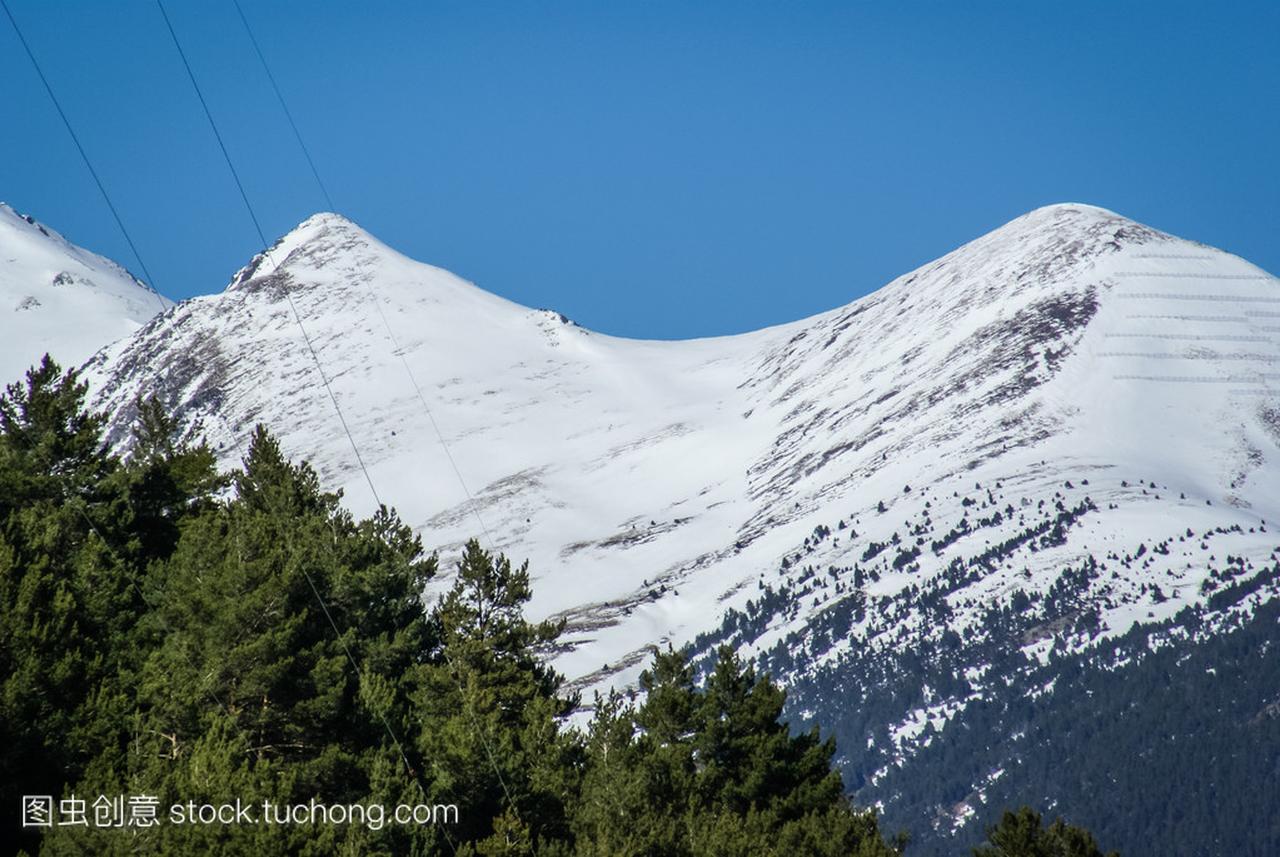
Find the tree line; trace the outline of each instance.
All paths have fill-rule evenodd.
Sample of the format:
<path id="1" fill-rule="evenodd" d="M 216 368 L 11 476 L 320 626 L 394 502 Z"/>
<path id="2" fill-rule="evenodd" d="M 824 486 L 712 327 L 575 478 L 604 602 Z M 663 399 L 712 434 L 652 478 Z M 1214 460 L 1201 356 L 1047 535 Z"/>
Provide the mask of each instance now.
<path id="1" fill-rule="evenodd" d="M 684 652 L 656 650 L 634 696 L 596 697 L 589 721 L 570 724 L 581 703 L 546 660 L 564 626 L 527 619 L 530 571 L 472 541 L 466 545 L 445 596 L 429 604 L 421 595 L 441 564 L 386 506 L 363 520 L 351 516 L 306 463 L 292 463 L 266 428 L 256 428 L 238 468 L 222 473 L 204 441 L 186 437 L 159 401 L 140 401 L 127 454 L 115 454 L 104 443 L 105 416 L 86 408 L 86 384 L 47 357 L 0 398 L 0 781 L 10 854 L 174 854 L 665 855 L 699 857 L 902 854 L 907 838 L 885 835 L 874 812 L 853 806 L 833 762 L 835 743 L 817 730 L 794 732 L 783 719 L 784 691 L 723 647 L 706 681 L 698 681 Z M 250 806 L 455 807 L 430 823 L 176 823 L 169 807 L 224 804 L 237 799 Z M 983 855 L 1102 855 L 1088 833 L 1022 810 L 995 827 Z M 92 800 L 128 797 L 130 815 L 97 825 Z M 54 814 L 47 825 L 23 826 L 28 796 L 48 796 Z"/>

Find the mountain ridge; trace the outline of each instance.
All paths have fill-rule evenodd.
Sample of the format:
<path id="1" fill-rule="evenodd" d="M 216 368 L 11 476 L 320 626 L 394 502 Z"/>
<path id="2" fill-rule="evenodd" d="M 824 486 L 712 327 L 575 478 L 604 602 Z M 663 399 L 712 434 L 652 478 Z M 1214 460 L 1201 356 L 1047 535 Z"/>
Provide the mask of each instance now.
<path id="1" fill-rule="evenodd" d="M 46 351 L 68 365 L 78 365 L 103 346 L 128 335 L 172 304 L 117 263 L 75 245 L 50 227 L 0 201 L 0 312 L 13 312 L 4 324 L 6 332 L 0 344 L 0 368 L 7 378 L 17 378 Z"/>
<path id="2" fill-rule="evenodd" d="M 229 300 L 223 327 L 233 339 L 252 322 L 262 331 L 253 344 L 214 353 L 223 337 L 203 335 L 197 347 L 211 350 L 199 363 L 223 370 L 172 377 L 167 394 L 181 405 L 228 398 L 231 356 L 267 348 L 288 379 L 309 379 L 309 396 L 289 388 L 290 404 L 270 422 L 324 431 L 301 444 L 331 484 L 348 485 L 348 498 L 367 495 L 293 324 L 279 297 L 253 301 L 257 290 L 279 288 L 281 274 L 314 336 L 340 401 L 361 402 L 360 388 L 394 390 L 394 406 L 370 400 L 355 429 L 376 484 L 394 485 L 406 469 L 438 474 L 431 490 L 452 500 L 421 510 L 410 489 L 388 492 L 413 524 L 459 546 L 479 514 L 502 545 L 517 549 L 533 528 L 532 506 L 564 531 L 557 543 L 531 552 L 535 569 L 592 558 L 631 566 L 615 585 L 587 587 L 588 600 L 543 597 L 547 609 L 588 629 L 577 645 L 600 649 L 599 627 L 647 611 L 651 580 L 663 596 L 699 569 L 727 560 L 742 568 L 734 585 L 702 594 L 699 605 L 740 590 L 751 577 L 738 557 L 747 550 L 774 557 L 786 554 L 778 535 L 853 478 L 879 492 L 882 481 L 900 481 L 892 464 L 939 449 L 919 478 L 948 478 L 1052 436 L 1065 421 L 1061 404 L 1036 392 L 1058 373 L 1098 311 L 1099 290 L 1119 279 L 1096 269 L 1124 247 L 1196 247 L 1097 207 L 1063 204 L 1035 210 L 845 307 L 750 334 L 666 343 L 621 339 L 569 326 L 554 315 L 511 304 L 437 268 L 408 261 L 338 214 L 313 216 L 240 271 L 225 294 L 197 299 L 176 309 L 172 326 L 220 315 L 204 308 Z M 634 508 L 604 499 L 595 487 L 584 497 L 574 469 L 631 472 L 648 448 L 737 463 L 746 486 L 724 465 Z M 461 445 L 459 468 L 478 482 L 471 498 L 450 485 L 446 461 L 418 450 L 396 463 L 406 441 L 435 445 L 393 360 L 373 299 L 394 327 L 415 312 L 395 338 L 411 362 L 430 351 L 433 366 L 416 364 L 452 447 Z M 634 430 L 620 433 L 612 420 L 568 438 L 581 446 L 588 434 L 599 448 L 556 467 L 566 452 L 559 428 L 573 411 L 555 407 L 554 398 L 596 402 Z M 530 452 L 509 455 L 509 467 L 489 467 L 476 442 L 518 430 Z M 676 640 L 682 623 L 699 621 L 671 599 L 638 637 Z M 238 394 L 253 400 L 235 426 L 242 434 L 273 407 L 242 384 Z M 607 645 L 603 663 L 639 663 L 643 650 Z M 676 555 L 646 547 L 679 530 L 687 543 Z M 474 349 L 465 334 L 512 344 L 508 354 Z M 129 406 L 109 388 L 100 401 L 119 414 Z M 448 427 L 459 412 L 486 409 L 451 434 Z M 688 540 L 695 517 L 718 533 Z M 616 513 L 594 525 L 584 509 L 600 506 Z M 96 358 L 91 375 L 106 377 L 111 350 Z M 982 431 L 957 432 L 957 421 L 987 420 Z M 355 330 L 363 336 L 364 350 L 344 351 Z M 400 421 L 395 441 L 375 423 Z M 861 389 L 852 402 L 840 399 L 855 379 Z M 581 591 L 542 579 L 542 589 Z M 453 372 L 437 365 L 458 353 Z M 747 507 L 730 521 L 724 507 Z M 205 411 L 204 430 L 219 434 Z M 1222 265 L 1234 258 L 1213 250 Z M 204 393 L 181 397 L 193 385 Z M 224 456 L 235 445 L 222 438 Z M 297 429 L 281 430 L 287 443 Z"/>

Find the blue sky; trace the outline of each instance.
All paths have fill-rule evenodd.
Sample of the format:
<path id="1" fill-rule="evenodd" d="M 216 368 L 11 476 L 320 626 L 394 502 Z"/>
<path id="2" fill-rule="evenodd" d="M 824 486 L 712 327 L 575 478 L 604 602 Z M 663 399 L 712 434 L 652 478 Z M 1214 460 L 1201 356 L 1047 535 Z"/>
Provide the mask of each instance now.
<path id="1" fill-rule="evenodd" d="M 733 3 L 267 2 L 241 1 L 338 208 L 392 246 L 526 305 L 556 308 L 588 327 L 620 335 L 666 338 L 732 333 L 791 320 L 847 302 L 1033 207 L 1062 200 L 1096 203 L 1171 232 L 1217 245 L 1280 272 L 1280 3 Z M 154 3 L 8 0 L 163 291 L 174 299 L 217 290 L 260 248 Z M 229 0 L 166 3 L 270 238 L 325 207 Z M 136 265 L 4 18 L 0 18 L 0 198 L 135 270 Z"/>

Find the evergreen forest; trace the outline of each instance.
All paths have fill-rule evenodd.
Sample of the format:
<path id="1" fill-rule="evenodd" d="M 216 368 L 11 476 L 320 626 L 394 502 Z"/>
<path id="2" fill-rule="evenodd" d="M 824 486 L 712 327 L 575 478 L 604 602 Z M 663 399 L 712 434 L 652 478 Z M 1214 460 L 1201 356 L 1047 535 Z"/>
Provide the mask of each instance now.
<path id="1" fill-rule="evenodd" d="M 0 782 L 8 834 L 0 852 L 51 855 L 241 854 L 592 855 L 888 857 L 910 852 L 910 832 L 886 831 L 874 811 L 853 805 L 836 765 L 836 742 L 818 726 L 797 730 L 784 719 L 785 693 L 768 677 L 721 646 L 705 671 L 680 650 L 655 650 L 636 693 L 593 698 L 586 707 L 547 663 L 563 626 L 527 619 L 530 570 L 472 540 L 462 552 L 442 598 L 425 600 L 424 587 L 446 570 L 390 508 L 356 520 L 306 463 L 291 462 L 267 428 L 256 429 L 237 469 L 220 473 L 212 450 L 198 437 L 185 437 L 159 401 L 140 401 L 128 453 L 116 454 L 104 442 L 105 417 L 86 409 L 86 384 L 47 357 L 0 397 Z M 1006 812 L 975 853 L 984 857 L 1103 857 L 1090 833 L 1024 807 Z M 30 795 L 50 799 L 48 824 L 24 824 Z M 234 805 L 250 813 L 205 820 L 197 808 Z M 272 820 L 267 807 L 305 809 L 304 816 Z M 393 807 L 412 807 L 421 814 L 402 824 L 391 816 Z M 317 804 L 343 810 L 320 820 Z"/>

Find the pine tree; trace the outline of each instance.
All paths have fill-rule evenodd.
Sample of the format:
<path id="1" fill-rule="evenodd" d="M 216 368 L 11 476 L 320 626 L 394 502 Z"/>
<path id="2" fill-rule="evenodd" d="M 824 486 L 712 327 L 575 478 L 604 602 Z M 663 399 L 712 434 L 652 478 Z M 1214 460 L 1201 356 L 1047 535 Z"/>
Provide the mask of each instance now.
<path id="1" fill-rule="evenodd" d="M 585 750 L 586 762 L 578 798 L 573 807 L 573 831 L 577 847 L 574 853 L 583 857 L 627 857 L 644 854 L 675 853 L 680 839 L 680 822 L 676 809 L 680 804 L 676 786 L 670 781 L 670 772 L 653 759 L 648 748 L 641 749 L 634 711 L 617 692 L 596 699 L 594 715 L 588 730 Z"/>
<path id="2" fill-rule="evenodd" d="M 976 857 L 1118 857 L 1116 852 L 1103 853 L 1091 833 L 1084 829 L 1068 824 L 1059 817 L 1046 828 L 1042 824 L 1041 815 L 1026 805 L 1015 811 L 1005 811 L 999 823 L 988 830 L 988 842 L 972 851 Z"/>
<path id="3" fill-rule="evenodd" d="M 821 741 L 816 727 L 809 732 L 793 736 L 782 718 L 786 694 L 766 677 L 757 677 L 750 665 L 744 669 L 733 650 L 726 646 L 719 649 L 716 667 L 709 678 L 701 702 L 699 734 L 695 746 L 700 768 L 700 789 L 712 805 L 740 814 L 752 808 L 772 810 L 781 821 L 789 821 L 837 802 L 844 791 L 840 776 L 832 767 L 835 750 L 834 740 Z"/>
<path id="4" fill-rule="evenodd" d="M 567 835 L 566 807 L 575 790 L 577 741 L 561 729 L 557 722 L 574 708 L 577 699 L 559 696 L 561 678 L 541 658 L 562 631 L 563 623 L 528 623 L 521 610 L 531 595 L 527 565 L 514 569 L 506 556 L 492 556 L 473 540 L 467 544 L 457 568 L 454 585 L 435 610 L 433 619 L 442 644 L 437 656 L 421 668 L 421 688 L 413 701 L 422 723 L 433 725 L 419 730 L 419 747 L 439 797 L 468 808 L 457 831 L 462 839 L 487 841 L 491 853 L 519 827 L 532 843 L 541 843 Z"/>
<path id="5" fill-rule="evenodd" d="M 233 797 L 278 803 L 422 803 L 424 791 L 416 774 L 405 770 L 402 750 L 411 753 L 409 690 L 401 681 L 434 645 L 420 591 L 435 570 L 434 558 L 423 558 L 420 541 L 389 511 L 381 508 L 370 520 L 356 522 L 339 505 L 339 496 L 322 492 L 312 468 L 287 462 L 274 438 L 260 428 L 254 435 L 242 470 L 233 474 L 235 497 L 222 501 L 203 500 L 179 523 L 176 547 L 164 557 L 166 540 L 154 539 L 148 601 L 157 606 L 145 619 L 153 644 L 140 664 L 128 756 L 109 759 L 78 785 L 96 792 L 118 791 L 158 795 L 164 804 L 193 800 L 217 803 Z M 439 832 L 391 825 L 378 832 L 352 825 L 306 827 L 257 825 L 241 833 L 207 825 L 164 825 L 142 837 L 165 854 L 215 850 L 227 853 L 294 852 L 304 845 L 320 854 L 345 849 L 360 853 L 383 853 L 430 845 Z M 68 834 L 48 837 L 46 852 L 74 852 L 78 846 Z M 129 850 L 129 837 L 96 843 L 95 850 Z M 182 486 L 181 471 L 159 482 L 170 489 Z M 145 519 L 166 524 L 167 513 Z M 421 770 L 421 761 L 409 757 L 409 767 Z"/>
<path id="6" fill-rule="evenodd" d="M 695 686 L 693 669 L 681 651 L 655 652 L 653 665 L 640 676 L 646 699 L 635 708 L 616 695 L 600 699 L 587 738 L 587 765 L 574 822 L 578 855 L 647 854 L 786 857 L 796 854 L 893 856 L 902 846 L 882 839 L 874 814 L 855 810 L 843 795 L 839 776 L 830 766 L 835 744 L 820 740 L 816 732 L 793 735 L 781 718 L 785 694 L 767 679 L 742 666 L 729 649 L 720 649 L 715 669 L 702 689 Z"/>
<path id="7" fill-rule="evenodd" d="M 120 463 L 104 452 L 101 434 L 104 418 L 85 409 L 86 386 L 46 355 L 21 383 L 9 385 L 0 399 L 0 677 L 0 743 L 0 806 L 16 807 L 22 793 L 58 794 L 65 783 L 76 778 L 102 746 L 118 741 L 122 699 L 119 689 L 103 686 L 116 677 L 131 648 L 128 637 L 142 609 L 136 585 L 137 569 L 124 566 L 110 543 L 120 541 L 126 507 L 113 477 Z M 5 827 L 17 822 L 16 816 L 6 815 Z"/>
<path id="8" fill-rule="evenodd" d="M 149 559 L 166 559 L 176 547 L 182 519 L 209 510 L 215 496 L 227 486 L 228 478 L 217 473 L 214 453 L 203 440 L 194 441 L 180 437 L 177 421 L 167 412 L 160 401 L 153 397 L 135 402 L 136 419 L 130 451 L 124 470 L 128 502 L 137 539 L 136 551 Z"/>

